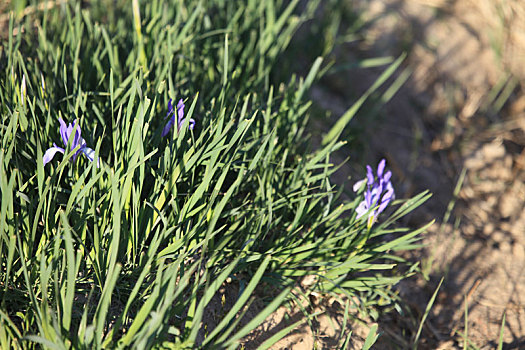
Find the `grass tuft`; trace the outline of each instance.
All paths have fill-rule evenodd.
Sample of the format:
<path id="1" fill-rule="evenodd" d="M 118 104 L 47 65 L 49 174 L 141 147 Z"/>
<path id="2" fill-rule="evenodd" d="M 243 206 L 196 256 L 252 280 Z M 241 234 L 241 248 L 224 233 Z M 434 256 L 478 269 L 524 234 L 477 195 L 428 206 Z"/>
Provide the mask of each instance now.
<path id="1" fill-rule="evenodd" d="M 0 55 L 0 195 L 0 344 L 2 348 L 152 348 L 237 348 L 245 337 L 279 307 L 300 295 L 306 299 L 313 292 L 361 300 L 365 311 L 396 301 L 392 286 L 405 276 L 392 272 L 393 267 L 407 262 L 391 253 L 413 248 L 426 227 L 410 231 L 396 222 L 430 197 L 426 192 L 407 200 L 398 200 L 393 215 L 383 214 L 373 227 L 354 213 L 363 195 L 345 201 L 329 180 L 337 169 L 329 159 L 343 144 L 338 138 L 364 101 L 358 100 L 324 137 L 323 146 L 312 152 L 307 129 L 310 103 L 307 92 L 331 65 L 324 60 L 335 44 L 343 3 L 331 0 L 326 12 L 318 11 L 320 1 L 308 2 L 276 0 L 234 2 L 214 0 L 190 1 L 118 1 L 95 0 L 86 2 L 56 2 L 56 6 L 38 7 L 34 1 L 12 3 L 32 10 L 19 10 L 10 19 L 8 36 L 3 40 Z M 299 28 L 321 15 L 327 42 L 307 54 L 313 58 L 303 78 L 278 69 L 291 66 L 289 47 Z M 208 328 L 206 314 L 215 296 L 229 283 L 239 288 L 239 295 L 213 328 Z M 184 122 L 175 122 L 167 136 L 162 137 L 169 100 L 185 102 Z M 58 119 L 76 123 L 87 148 L 73 148 L 77 141 L 63 141 Z M 362 99 L 384 83 L 401 62 L 402 56 L 392 64 Z M 266 293 L 264 304 L 251 319 L 243 317 L 258 295 Z M 66 149 L 45 166 L 42 155 L 55 144 Z M 268 349 L 299 322 L 269 337 L 262 346 Z M 300 279 L 314 274 L 317 282 L 298 294 Z M 365 344 L 370 347 L 377 338 L 374 327 Z M 344 320 L 356 309 L 348 305 Z M 95 160 L 76 154 L 87 151 Z M 342 334 L 340 339 L 348 345 L 348 338 Z"/>

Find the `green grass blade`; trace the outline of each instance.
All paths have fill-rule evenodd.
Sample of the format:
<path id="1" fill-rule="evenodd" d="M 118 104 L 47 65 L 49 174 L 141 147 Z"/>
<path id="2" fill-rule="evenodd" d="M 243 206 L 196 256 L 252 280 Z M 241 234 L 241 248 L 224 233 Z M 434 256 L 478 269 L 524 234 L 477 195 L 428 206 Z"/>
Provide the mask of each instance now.
<path id="1" fill-rule="evenodd" d="M 373 324 L 370 329 L 368 334 L 366 338 L 362 348 L 363 350 L 367 350 L 371 348 L 372 346 L 376 341 L 378 337 L 377 330 L 378 326 L 377 324 Z"/>
<path id="2" fill-rule="evenodd" d="M 444 277 L 442 277 L 436 289 L 428 303 L 426 307 L 418 328 L 418 330 L 414 338 L 413 344 L 412 348 L 415 350 L 418 348 L 419 338 L 420 338 L 424 323 L 426 319 L 429 314 L 432 307 L 436 298 L 440 288 L 444 280 Z"/>

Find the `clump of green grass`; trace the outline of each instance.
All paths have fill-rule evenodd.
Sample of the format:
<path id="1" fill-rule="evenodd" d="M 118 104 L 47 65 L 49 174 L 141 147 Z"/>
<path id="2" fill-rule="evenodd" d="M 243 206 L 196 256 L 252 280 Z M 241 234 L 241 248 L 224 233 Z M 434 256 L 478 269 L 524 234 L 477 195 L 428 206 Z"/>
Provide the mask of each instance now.
<path id="1" fill-rule="evenodd" d="M 293 76 L 282 82 L 271 77 L 299 26 L 314 16 L 319 0 L 299 7 L 299 1 L 270 0 L 239 3 L 224 1 L 163 1 L 110 3 L 102 0 L 88 2 L 85 8 L 67 3 L 39 12 L 18 22 L 11 18 L 8 38 L 3 42 L 0 61 L 0 110 L 2 114 L 0 164 L 0 347 L 102 348 L 197 347 L 235 348 L 239 341 L 282 304 L 292 299 L 298 278 L 314 274 L 318 281 L 308 290 L 357 296 L 369 301 L 366 308 L 394 300 L 391 286 L 404 277 L 389 272 L 397 264 L 404 262 L 392 252 L 413 248 L 424 227 L 413 232 L 394 223 L 429 197 L 427 193 L 393 203 L 398 209 L 372 226 L 364 218 L 357 220 L 355 210 L 363 196 L 344 202 L 329 177 L 336 169 L 329 156 L 344 144 L 337 139 L 352 117 L 336 124 L 324 139 L 321 149 L 310 151 L 306 128 L 310 103 L 307 92 L 323 69 L 323 58 L 317 58 L 304 78 Z M 234 304 L 202 341 L 197 341 L 206 307 L 231 275 L 242 278 L 240 292 Z M 59 131 L 59 118 L 78 127 L 97 161 L 76 155 L 73 141 L 66 142 L 65 152 L 44 166 L 42 159 L 47 149 L 64 138 Z M 186 102 L 185 119 L 195 119 L 195 129 L 174 126 L 166 138 L 161 136 L 169 98 L 175 102 L 182 98 Z M 254 319 L 240 323 L 247 306 L 254 300 L 254 291 L 262 285 L 272 285 L 277 294 Z M 386 234 L 398 236 L 389 242 L 382 239 Z M 269 347 L 284 333 L 264 344 Z M 376 337 L 372 331 L 367 347 Z"/>

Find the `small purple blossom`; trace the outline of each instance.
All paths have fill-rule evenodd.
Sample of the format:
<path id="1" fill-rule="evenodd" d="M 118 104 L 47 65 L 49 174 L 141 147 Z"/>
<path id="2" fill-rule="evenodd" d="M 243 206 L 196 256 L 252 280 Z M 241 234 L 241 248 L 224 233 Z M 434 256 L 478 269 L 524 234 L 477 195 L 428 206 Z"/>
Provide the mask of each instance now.
<path id="1" fill-rule="evenodd" d="M 81 133 L 80 129 L 77 125 L 77 120 L 75 120 L 73 124 L 69 123 L 66 127 L 66 125 L 62 118 L 59 118 L 60 126 L 60 133 L 64 146 L 66 148 L 71 137 L 74 137 L 71 141 L 71 150 L 77 149 L 75 153 L 71 159 L 75 160 L 81 152 L 83 154 L 91 161 L 93 161 L 95 156 L 95 151 L 87 146 L 85 140 L 81 137 Z M 66 149 L 59 147 L 53 142 L 53 147 L 49 148 L 45 153 L 43 157 L 43 162 L 44 166 L 53 159 L 54 155 L 58 152 L 64 154 Z M 97 167 L 99 167 L 100 160 L 97 163 Z M 72 134 L 74 130 L 74 134 Z"/>
<path id="2" fill-rule="evenodd" d="M 360 203 L 356 209 L 358 219 L 367 213 L 369 213 L 368 218 L 368 227 L 371 227 L 380 213 L 384 211 L 387 206 L 395 197 L 394 190 L 390 180 L 392 175 L 391 171 L 386 171 L 385 173 L 386 160 L 382 159 L 379 164 L 377 170 L 377 179 L 374 175 L 372 167 L 368 164 L 366 178 L 355 183 L 353 187 L 354 192 L 357 192 L 366 180 L 367 188 L 364 194 L 364 200 Z"/>
<path id="3" fill-rule="evenodd" d="M 168 122 L 163 129 L 162 133 L 162 137 L 166 136 L 175 122 L 175 112 L 172 105 L 172 101 L 170 98 L 168 105 L 168 111 L 166 117 L 167 118 L 172 115 Z M 177 131 L 179 131 L 183 125 L 186 119 L 184 117 L 184 109 L 185 105 L 182 99 L 180 99 L 177 105 Z M 189 126 L 190 130 L 193 130 L 195 125 L 195 119 L 190 118 L 189 122 Z"/>

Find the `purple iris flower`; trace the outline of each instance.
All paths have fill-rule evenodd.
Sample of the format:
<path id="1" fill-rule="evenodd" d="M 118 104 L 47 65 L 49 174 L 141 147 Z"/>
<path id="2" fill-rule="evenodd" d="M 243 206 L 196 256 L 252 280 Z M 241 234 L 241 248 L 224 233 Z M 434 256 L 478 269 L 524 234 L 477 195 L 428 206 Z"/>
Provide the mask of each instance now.
<path id="1" fill-rule="evenodd" d="M 367 174 L 366 178 L 355 183 L 353 189 L 356 193 L 360 188 L 361 186 L 366 180 L 367 188 L 364 194 L 364 200 L 360 203 L 356 209 L 358 219 L 367 213 L 369 213 L 368 218 L 368 227 L 370 228 L 380 213 L 384 211 L 387 206 L 395 197 L 394 190 L 390 180 L 392 175 L 391 171 L 386 171 L 385 173 L 386 160 L 382 159 L 379 164 L 377 170 L 377 179 L 374 175 L 372 167 L 367 164 Z"/>
<path id="2" fill-rule="evenodd" d="M 81 137 L 81 133 L 80 129 L 77 125 L 77 120 L 74 121 L 73 126 L 70 122 L 66 127 L 66 125 L 62 118 L 59 118 L 60 126 L 60 133 L 64 146 L 66 148 L 71 137 L 74 137 L 71 141 L 71 150 L 77 149 L 75 153 L 71 159 L 75 160 L 81 152 L 83 154 L 91 161 L 93 161 L 95 156 L 95 151 L 87 146 L 85 140 Z M 44 166 L 53 159 L 54 155 L 58 152 L 64 154 L 66 149 L 59 147 L 53 142 L 53 147 L 49 148 L 45 153 L 43 157 L 43 162 Z M 97 167 L 99 167 L 100 163 L 98 160 Z M 74 130 L 74 134 L 72 134 Z"/>
<path id="3" fill-rule="evenodd" d="M 175 112 L 172 105 L 172 101 L 170 98 L 168 105 L 168 112 L 166 118 L 172 115 L 168 122 L 163 129 L 162 133 L 162 137 L 166 136 L 175 122 Z M 177 131 L 180 131 L 180 129 L 183 125 L 185 121 L 184 114 L 184 109 L 185 105 L 182 99 L 180 99 L 177 105 Z M 193 130 L 195 125 L 195 120 L 190 118 L 189 122 L 189 126 L 190 130 Z"/>

